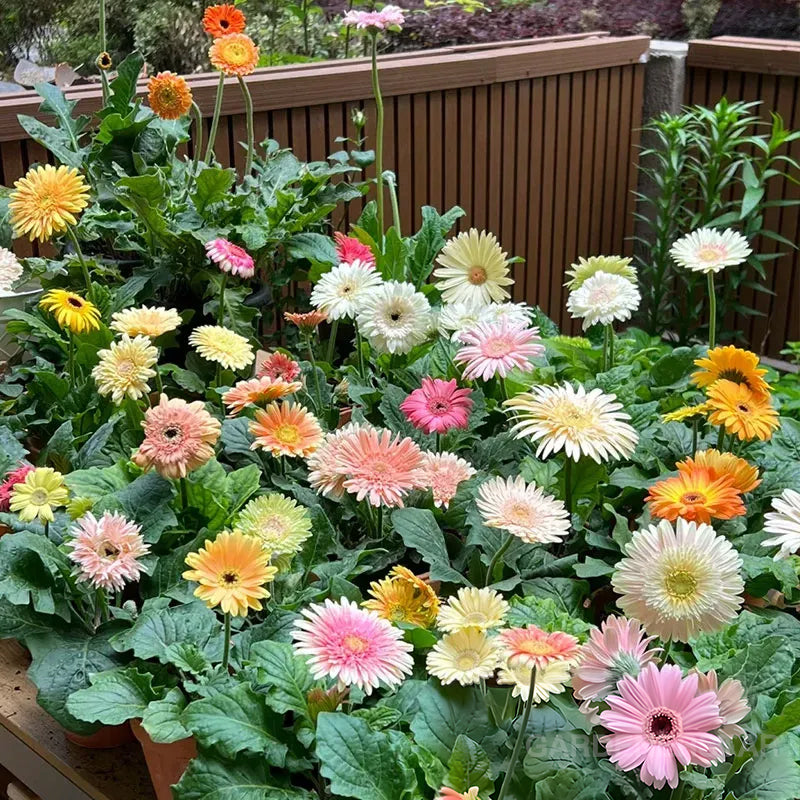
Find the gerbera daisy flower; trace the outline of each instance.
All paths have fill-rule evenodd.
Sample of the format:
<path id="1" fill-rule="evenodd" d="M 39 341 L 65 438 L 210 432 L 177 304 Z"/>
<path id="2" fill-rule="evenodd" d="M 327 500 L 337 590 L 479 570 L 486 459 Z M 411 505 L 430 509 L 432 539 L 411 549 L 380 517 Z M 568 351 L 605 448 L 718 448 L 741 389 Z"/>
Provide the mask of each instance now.
<path id="1" fill-rule="evenodd" d="M 776 546 L 780 548 L 774 559 L 777 560 L 788 557 L 800 551 L 800 493 L 787 487 L 778 497 L 772 499 L 771 506 L 772 510 L 764 515 L 764 531 L 769 534 L 774 534 L 773 538 L 763 540 L 762 545 L 767 547 Z"/>
<path id="2" fill-rule="evenodd" d="M 660 669 L 654 664 L 648 664 L 637 677 L 626 676 L 620 681 L 617 693 L 605 698 L 610 708 L 600 714 L 601 723 L 611 733 L 601 738 L 612 762 L 625 772 L 641 766 L 640 777 L 645 784 L 660 789 L 667 783 L 674 789 L 679 784 L 678 764 L 708 767 L 724 758 L 721 740 L 714 732 L 721 724 L 719 703 L 714 692 L 697 693 L 698 679 L 696 673 L 683 677 L 679 667 L 667 664 Z"/>
<path id="3" fill-rule="evenodd" d="M 68 225 L 74 225 L 78 222 L 76 217 L 88 204 L 89 188 L 81 174 L 73 167 L 45 165 L 31 168 L 25 176 L 14 183 L 14 189 L 9 196 L 10 221 L 16 238 L 28 235 L 30 240 L 48 241 L 54 234 L 66 231 Z"/>
<path id="4" fill-rule="evenodd" d="M 327 321 L 327 314 L 323 311 L 313 310 L 309 312 L 300 313 L 284 312 L 284 319 L 289 322 L 295 325 L 304 333 L 309 334 L 315 330 L 321 323 Z"/>
<path id="5" fill-rule="evenodd" d="M 146 471 L 153 468 L 164 477 L 177 479 L 185 476 L 191 471 L 201 466 L 214 456 L 214 446 L 221 432 L 221 423 L 207 412 L 201 401 L 187 402 L 180 398 L 170 399 L 162 393 L 159 403 L 146 411 L 143 423 L 145 439 L 132 457 L 133 462 Z"/>
<path id="6" fill-rule="evenodd" d="M 502 248 L 493 234 L 471 228 L 446 242 L 436 259 L 438 267 L 432 272 L 445 303 L 463 302 L 487 304 L 491 302 L 502 302 L 510 296 L 506 288 L 515 282 L 509 275 L 507 254 Z"/>
<path id="7" fill-rule="evenodd" d="M 249 278 L 253 276 L 255 271 L 255 265 L 252 256 L 241 247 L 223 238 L 216 238 L 205 243 L 205 250 L 210 260 L 217 265 L 222 272 L 237 275 L 243 278 Z"/>
<path id="8" fill-rule="evenodd" d="M 481 483 L 475 503 L 486 526 L 493 528 L 501 528 L 528 543 L 549 543 L 560 542 L 569 533 L 570 525 L 569 514 L 563 502 L 545 493 L 533 484 L 527 484 L 521 476 L 504 478 L 498 476 Z"/>
<path id="9" fill-rule="evenodd" d="M 569 382 L 559 386 L 533 386 L 531 392 L 519 394 L 504 403 L 515 417 L 515 423 L 512 428 L 515 438 L 529 438 L 534 442 L 539 442 L 536 453 L 537 457 L 545 458 L 551 454 L 564 450 L 566 456 L 577 461 L 583 456 L 588 456 L 598 463 L 615 458 L 627 458 L 633 453 L 638 442 L 638 433 L 627 421 L 631 419 L 613 394 L 605 394 L 597 388 L 587 392 L 581 384 L 576 391 Z"/>
<path id="10" fill-rule="evenodd" d="M 143 306 L 136 308 L 126 309 L 112 314 L 112 321 L 109 327 L 119 333 L 126 334 L 131 337 L 139 335 L 155 338 L 176 329 L 181 324 L 182 320 L 176 309 L 167 309 L 163 307 L 153 307 Z"/>
<path id="11" fill-rule="evenodd" d="M 547 632 L 534 625 L 530 625 L 524 628 L 511 628 L 500 631 L 497 637 L 498 645 L 503 648 L 504 656 L 511 666 L 524 668 L 530 671 L 534 668 L 543 669 L 555 661 L 574 662 L 579 653 L 580 646 L 577 638 L 564 632 Z"/>
<path id="12" fill-rule="evenodd" d="M 267 355 L 258 367 L 257 374 L 258 378 L 268 377 L 274 380 L 282 380 L 286 382 L 294 382 L 301 374 L 301 369 L 299 363 L 283 353 L 276 351 Z"/>
<path id="13" fill-rule="evenodd" d="M 477 684 L 482 680 L 492 677 L 499 663 L 500 658 L 496 640 L 488 638 L 484 632 L 476 628 L 469 628 L 445 634 L 428 653 L 426 661 L 427 672 L 438 679 L 444 686 L 457 681 L 462 686 Z"/>
<path id="14" fill-rule="evenodd" d="M 577 262 L 572 264 L 566 272 L 566 276 L 570 279 L 564 284 L 571 292 L 578 290 L 589 279 L 600 272 L 608 274 L 621 276 L 635 286 L 638 281 L 636 268 L 631 265 L 632 258 L 618 256 L 590 256 L 589 258 L 579 257 Z"/>
<path id="15" fill-rule="evenodd" d="M 573 317 L 583 319 L 583 331 L 596 324 L 608 325 L 618 321 L 628 320 L 641 303 L 641 296 L 636 285 L 622 275 L 608 273 L 600 271 L 585 280 L 579 288 L 570 292 L 566 307 Z"/>
<path id="16" fill-rule="evenodd" d="M 673 244 L 670 254 L 675 263 L 684 268 L 693 271 L 707 273 L 711 272 L 716 273 L 729 266 L 734 266 L 744 263 L 752 252 L 745 237 L 730 228 L 721 232 L 710 228 L 701 228 L 686 235 Z"/>
<path id="17" fill-rule="evenodd" d="M 696 671 L 698 682 L 698 694 L 709 692 L 715 693 L 719 706 L 719 712 L 723 723 L 713 732 L 720 738 L 725 754 L 733 754 L 732 744 L 734 739 L 743 737 L 746 733 L 738 723 L 748 715 L 750 707 L 746 698 L 743 685 L 736 679 L 728 678 L 719 686 L 716 670 L 711 670 L 707 673 Z"/>
<path id="18" fill-rule="evenodd" d="M 484 322 L 460 334 L 460 340 L 463 344 L 455 356 L 455 362 L 466 365 L 462 376 L 466 379 L 480 379 L 485 380 L 498 375 L 504 379 L 514 367 L 524 372 L 532 371 L 533 365 L 530 360 L 543 354 L 544 348 L 539 337 L 539 328 L 525 328 L 502 320 L 498 322 Z"/>
<path id="19" fill-rule="evenodd" d="M 11 291 L 12 287 L 23 275 L 23 267 L 13 252 L 4 247 L 0 247 L 0 296 Z"/>
<path id="20" fill-rule="evenodd" d="M 580 648 L 578 664 L 573 671 L 572 685 L 575 698 L 579 700 L 601 700 L 616 689 L 617 683 L 626 675 L 636 677 L 647 664 L 655 661 L 659 648 L 647 648 L 655 637 L 648 637 L 638 620 L 611 616 L 601 623 L 601 627 L 592 629 L 589 640 Z"/>
<path id="21" fill-rule="evenodd" d="M 460 341 L 460 337 L 463 332 L 473 328 L 481 322 L 489 321 L 483 312 L 488 307 L 482 304 L 458 302 L 446 304 L 441 307 L 437 319 L 437 325 L 440 333 L 455 342 Z M 527 325 L 526 321 L 523 325 Z"/>
<path id="22" fill-rule="evenodd" d="M 509 606 L 500 593 L 490 588 L 461 587 L 455 596 L 451 596 L 440 610 L 436 622 L 437 628 L 450 633 L 467 629 L 474 629 L 485 631 L 502 627 L 505 621 Z"/>
<path id="23" fill-rule="evenodd" d="M 359 431 L 373 429 L 369 424 L 361 425 L 354 423 L 350 423 L 343 428 L 327 433 L 322 443 L 317 450 L 308 457 L 307 464 L 309 471 L 309 482 L 311 486 L 324 496 L 334 499 L 340 499 L 345 491 L 344 483 L 347 477 L 340 459 L 340 454 L 345 441 L 356 437 Z"/>
<path id="24" fill-rule="evenodd" d="M 480 800 L 479 795 L 479 787 L 475 786 L 471 787 L 465 792 L 460 792 L 448 787 L 444 786 L 439 790 L 439 794 L 436 800 Z"/>
<path id="25" fill-rule="evenodd" d="M 672 422 L 682 422 L 706 416 L 710 412 L 711 406 L 706 402 L 690 406 L 684 406 L 666 414 L 662 415 L 662 419 L 665 423 Z"/>
<path id="26" fill-rule="evenodd" d="M 264 409 L 257 409 L 255 417 L 249 424 L 250 433 L 255 437 L 250 449 L 262 448 L 269 451 L 273 456 L 300 456 L 305 458 L 319 446 L 323 438 L 323 433 L 317 418 L 300 404 L 272 403 Z"/>
<path id="27" fill-rule="evenodd" d="M 244 77 L 252 73 L 258 65 L 259 55 L 259 49 L 248 35 L 241 33 L 230 33 L 215 39 L 209 50 L 209 59 L 213 67 L 228 76 Z"/>
<path id="28" fill-rule="evenodd" d="M 470 388 L 458 389 L 456 379 L 448 381 L 436 378 L 424 377 L 420 388 L 413 391 L 400 405 L 401 410 L 414 427 L 428 434 L 435 433 L 445 433 L 453 428 L 467 428 L 469 415 L 473 405 Z"/>
<path id="29" fill-rule="evenodd" d="M 681 470 L 678 475 L 658 482 L 651 487 L 645 500 L 649 505 L 650 514 L 673 522 L 678 516 L 691 521 L 709 523 L 712 518 L 727 519 L 746 514 L 746 510 L 738 489 L 734 486 L 732 477 L 728 475 L 714 478 L 710 470 L 702 467 L 696 467 L 692 469 Z"/>
<path id="30" fill-rule="evenodd" d="M 192 93 L 184 78 L 170 71 L 163 71 L 151 77 L 148 83 L 148 101 L 151 108 L 156 115 L 165 120 L 173 120 L 178 119 L 188 113 L 192 104 Z"/>
<path id="31" fill-rule="evenodd" d="M 640 620 L 648 632 L 667 640 L 687 641 L 698 633 L 719 630 L 734 619 L 742 602 L 743 583 L 741 573 L 742 562 L 737 552 L 726 538 L 716 534 L 711 526 L 678 518 L 674 527 L 667 519 L 636 532 L 625 550 L 626 556 L 618 563 L 612 578 L 613 588 L 620 596 L 618 603 L 627 616 Z"/>
<path id="32" fill-rule="evenodd" d="M 354 318 L 361 308 L 366 296 L 384 283 L 381 276 L 370 264 L 358 261 L 347 264 L 341 264 L 332 268 L 329 272 L 325 273 L 315 285 L 310 296 L 311 305 L 327 313 L 329 319 Z"/>
<path id="33" fill-rule="evenodd" d="M 547 702 L 551 695 L 564 693 L 566 683 L 569 682 L 572 665 L 570 661 L 561 660 L 552 662 L 541 668 L 536 668 L 535 675 L 535 683 L 533 691 L 533 703 Z M 515 665 L 506 660 L 499 669 L 497 681 L 501 685 L 513 685 L 512 697 L 520 697 L 523 701 L 527 701 L 531 690 L 532 669 L 520 664 Z"/>
<path id="34" fill-rule="evenodd" d="M 521 327 L 529 327 L 533 313 L 533 309 L 525 303 L 519 303 L 506 302 L 502 303 L 491 303 L 481 307 L 481 321 L 498 322 L 505 319 L 510 325 L 517 325 Z"/>
<path id="35" fill-rule="evenodd" d="M 357 311 L 357 322 L 360 330 L 374 349 L 379 353 L 402 354 L 406 353 L 427 339 L 431 330 L 432 319 L 431 308 L 425 295 L 417 291 L 411 283 L 388 281 L 375 288 L 364 296 Z"/>
<path id="36" fill-rule="evenodd" d="M 394 623 L 402 622 L 429 629 L 436 618 L 439 608 L 439 599 L 432 587 L 405 567 L 397 566 L 390 571 L 389 576 L 379 581 L 371 581 L 369 591 L 370 599 L 362 603 L 363 607 L 376 612 L 381 617 Z"/>
<path id="37" fill-rule="evenodd" d="M 243 507 L 236 521 L 236 529 L 247 535 L 256 537 L 261 543 L 264 550 L 271 554 L 273 561 L 276 557 L 293 555 L 300 551 L 304 542 L 311 536 L 312 521 L 308 510 L 293 499 L 276 492 L 269 492 L 250 501 Z"/>
<path id="38" fill-rule="evenodd" d="M 274 580 L 277 569 L 269 564 L 269 553 L 265 552 L 257 539 L 238 532 L 225 531 L 219 534 L 214 541 L 206 540 L 200 551 L 189 553 L 184 561 L 191 569 L 181 574 L 185 580 L 199 583 L 194 592 L 195 596 L 204 601 L 209 608 L 220 607 L 223 612 L 235 616 L 246 616 L 250 610 L 262 611 L 262 600 L 271 596 L 265 585 Z"/>
<path id="39" fill-rule="evenodd" d="M 727 476 L 731 478 L 734 488 L 743 494 L 750 492 L 762 482 L 758 477 L 758 467 L 730 453 L 722 453 L 712 448 L 707 450 L 697 451 L 694 456 L 677 463 L 676 467 L 679 472 L 691 473 L 694 469 L 707 469 L 712 480 Z"/>
<path id="40" fill-rule="evenodd" d="M 101 70 L 105 72 L 109 70 L 113 67 L 113 61 L 111 55 L 106 51 L 101 51 L 95 60 L 95 65 Z"/>
<path id="41" fill-rule="evenodd" d="M 728 380 L 719 380 L 707 388 L 708 402 L 712 410 L 708 416 L 709 423 L 715 426 L 723 425 L 729 434 L 738 436 L 739 440 L 768 440 L 780 424 L 777 412 L 771 405 L 769 397 L 755 393 L 743 384 L 738 384 Z"/>
<path id="42" fill-rule="evenodd" d="M 194 329 L 189 337 L 189 344 L 194 347 L 200 356 L 210 361 L 216 362 L 226 369 L 235 370 L 243 369 L 252 363 L 255 358 L 252 347 L 246 338 L 225 327 L 209 325 L 204 325 Z"/>
<path id="43" fill-rule="evenodd" d="M 422 464 L 418 476 L 420 488 L 424 487 L 431 490 L 435 507 L 448 508 L 450 502 L 456 495 L 459 484 L 476 474 L 476 470 L 465 460 L 450 452 L 434 453 L 424 452 Z"/>
<path id="44" fill-rule="evenodd" d="M 66 508 L 67 513 L 73 521 L 77 520 L 84 516 L 87 512 L 93 509 L 95 502 L 93 499 L 85 497 L 75 497 L 68 502 Z"/>
<path id="45" fill-rule="evenodd" d="M 74 293 L 60 289 L 50 289 L 39 302 L 40 307 L 53 313 L 59 326 L 67 329 L 74 333 L 82 333 L 100 329 L 100 311 L 94 304 Z"/>
<path id="46" fill-rule="evenodd" d="M 375 268 L 375 257 L 371 249 L 368 245 L 364 244 L 354 237 L 347 236 L 341 232 L 336 231 L 334 235 L 335 248 L 338 261 L 341 264 L 351 264 L 357 261 L 368 267 Z"/>
<path id="47" fill-rule="evenodd" d="M 403 641 L 403 631 L 393 626 L 374 612 L 359 608 L 357 604 L 342 597 L 338 603 L 328 599 L 322 604 L 314 604 L 300 611 L 304 618 L 295 622 L 295 652 L 308 658 L 308 665 L 314 678 L 336 678 L 341 686 L 357 686 L 368 695 L 381 685 L 392 688 L 400 684 L 413 669 L 412 644 Z"/>
<path id="48" fill-rule="evenodd" d="M 220 4 L 207 7 L 202 18 L 203 30 L 215 40 L 228 34 L 241 33 L 245 30 L 246 18 L 243 12 L 231 4 Z"/>
<path id="49" fill-rule="evenodd" d="M 145 543 L 139 526 L 117 513 L 105 512 L 99 520 L 90 512 L 86 512 L 71 531 L 72 539 L 66 540 L 65 545 L 70 548 L 69 558 L 79 566 L 79 580 L 88 582 L 96 589 L 100 588 L 109 591 L 123 591 L 126 582 L 138 582 L 143 568 L 138 559 L 149 552 L 149 546 Z"/>
<path id="50" fill-rule="evenodd" d="M 98 351 L 99 363 L 92 369 L 92 374 L 97 384 L 98 392 L 103 396 L 110 396 L 115 405 L 119 405 L 127 398 L 137 400 L 150 391 L 148 380 L 156 375 L 156 370 L 152 368 L 158 361 L 158 351 L 150 342 L 149 337 L 137 336 L 131 339 L 127 334 L 122 334 L 120 341 L 112 341 L 109 348 Z"/>
<path id="51" fill-rule="evenodd" d="M 706 357 L 694 360 L 694 364 L 701 369 L 692 374 L 691 379 L 696 386 L 703 388 L 713 385 L 717 380 L 727 380 L 739 384 L 743 384 L 756 394 L 769 395 L 771 388 L 764 379 L 767 369 L 759 367 L 759 357 L 752 352 L 730 345 L 713 348 L 709 350 Z"/>
<path id="52" fill-rule="evenodd" d="M 343 16 L 342 23 L 346 25 L 352 25 L 359 29 L 365 30 L 382 31 L 389 29 L 399 30 L 404 22 L 404 12 L 399 6 L 389 4 L 376 11 L 363 11 L 351 9 Z"/>
<path id="53" fill-rule="evenodd" d="M 366 498 L 373 506 L 403 507 L 403 497 L 420 484 L 419 471 L 423 464 L 422 452 L 413 440 L 384 429 L 361 428 L 353 430 L 352 435 L 343 438 L 338 454 L 339 469 L 347 476 L 342 485 L 360 501 Z"/>
<path id="54" fill-rule="evenodd" d="M 11 490 L 9 506 L 11 511 L 18 514 L 21 521 L 28 522 L 38 519 L 44 523 L 55 521 L 53 509 L 65 505 L 68 499 L 68 490 L 64 485 L 62 473 L 48 467 L 39 467 L 27 472 L 22 480 L 14 484 Z"/>
<path id="55" fill-rule="evenodd" d="M 222 399 L 229 412 L 228 416 L 234 417 L 249 405 L 257 405 L 279 399 L 294 394 L 302 388 L 302 382 L 288 382 L 281 379 L 273 379 L 267 376 L 238 382 L 223 395 Z"/>
<path id="56" fill-rule="evenodd" d="M 5 475 L 5 478 L 0 485 L 0 512 L 8 512 L 10 509 L 10 503 L 13 487 L 24 481 L 27 475 L 35 469 L 32 465 L 24 464 L 20 464 L 16 469 L 9 472 Z"/>

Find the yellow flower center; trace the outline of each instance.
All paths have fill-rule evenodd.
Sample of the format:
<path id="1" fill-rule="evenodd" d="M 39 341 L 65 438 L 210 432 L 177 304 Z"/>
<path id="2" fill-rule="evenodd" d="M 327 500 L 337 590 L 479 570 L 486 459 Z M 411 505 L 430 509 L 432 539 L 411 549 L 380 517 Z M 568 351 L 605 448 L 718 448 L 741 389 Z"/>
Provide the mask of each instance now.
<path id="1" fill-rule="evenodd" d="M 232 587 L 236 585 L 240 582 L 240 578 L 239 573 L 233 570 L 226 570 L 220 574 L 218 581 L 220 586 L 228 587 Z"/>
<path id="2" fill-rule="evenodd" d="M 367 650 L 369 645 L 367 640 L 354 634 L 348 634 L 343 637 L 342 644 L 344 648 L 354 654 L 359 654 L 363 653 Z"/>
<path id="3" fill-rule="evenodd" d="M 283 444 L 290 445 L 297 443 L 299 441 L 300 437 L 299 431 L 295 425 L 285 423 L 278 426 L 275 430 L 275 438 Z"/>
<path id="4" fill-rule="evenodd" d="M 457 663 L 458 670 L 468 671 L 477 667 L 480 662 L 479 654 L 473 650 L 465 650 L 458 654 Z"/>
<path id="5" fill-rule="evenodd" d="M 534 517 L 529 506 L 521 502 L 514 503 L 508 508 L 506 513 L 509 520 L 511 522 L 518 525 L 530 525 L 533 521 Z"/>
<path id="6" fill-rule="evenodd" d="M 224 58 L 234 65 L 240 65 L 248 62 L 250 54 L 248 49 L 237 42 L 232 42 L 227 44 L 224 53 Z"/>
<path id="7" fill-rule="evenodd" d="M 481 266 L 473 266 L 468 273 L 468 281 L 474 285 L 479 286 L 485 283 L 488 277 L 487 270 Z"/>
<path id="8" fill-rule="evenodd" d="M 406 620 L 408 616 L 407 608 L 400 604 L 391 604 L 388 609 L 388 615 L 390 619 L 396 622 L 401 622 Z"/>
<path id="9" fill-rule="evenodd" d="M 463 621 L 465 625 L 470 625 L 479 626 L 488 622 L 488 617 L 484 612 L 478 611 L 473 611 L 463 616 Z"/>
<path id="10" fill-rule="evenodd" d="M 675 569 L 667 574 L 664 581 L 665 588 L 667 592 L 673 600 L 684 600 L 694 595 L 697 588 L 697 580 L 695 576 L 685 569 Z"/>
<path id="11" fill-rule="evenodd" d="M 524 640 L 518 644 L 516 649 L 521 652 L 533 655 L 551 655 L 554 651 L 551 645 L 547 641 L 533 640 Z"/>
<path id="12" fill-rule="evenodd" d="M 48 504 L 49 496 L 48 492 L 42 488 L 37 488 L 31 493 L 30 500 L 33 505 L 42 506 Z"/>
<path id="13" fill-rule="evenodd" d="M 698 259 L 703 262 L 713 262 L 724 256 L 725 252 L 723 248 L 719 246 L 707 245 L 698 250 L 696 254 Z"/>

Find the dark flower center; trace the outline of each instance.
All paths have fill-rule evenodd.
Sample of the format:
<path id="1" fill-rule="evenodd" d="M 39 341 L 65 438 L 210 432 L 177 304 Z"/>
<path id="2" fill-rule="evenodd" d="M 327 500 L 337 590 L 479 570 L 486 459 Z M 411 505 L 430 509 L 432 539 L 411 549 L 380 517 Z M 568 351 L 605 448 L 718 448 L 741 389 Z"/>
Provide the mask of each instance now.
<path id="1" fill-rule="evenodd" d="M 232 585 L 238 583 L 239 577 L 235 572 L 230 571 L 222 573 L 221 578 L 224 583 L 228 585 Z"/>
<path id="2" fill-rule="evenodd" d="M 670 709 L 662 707 L 654 709 L 650 714 L 645 724 L 645 731 L 651 741 L 656 744 L 665 744 L 670 742 L 677 738 L 681 732 L 681 723 L 679 717 Z"/>
<path id="3" fill-rule="evenodd" d="M 164 438 L 168 440 L 172 440 L 176 438 L 180 435 L 180 429 L 176 427 L 169 427 L 164 430 L 163 434 Z"/>
<path id="4" fill-rule="evenodd" d="M 70 297 L 67 302 L 72 306 L 79 309 L 83 307 L 83 302 L 78 298 Z"/>

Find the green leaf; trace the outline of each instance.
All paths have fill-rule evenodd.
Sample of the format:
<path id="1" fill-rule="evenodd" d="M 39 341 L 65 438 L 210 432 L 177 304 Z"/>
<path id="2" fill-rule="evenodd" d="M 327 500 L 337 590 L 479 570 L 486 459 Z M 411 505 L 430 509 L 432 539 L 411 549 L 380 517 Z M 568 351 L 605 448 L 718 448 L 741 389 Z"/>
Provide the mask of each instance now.
<path id="1" fill-rule="evenodd" d="M 67 700 L 67 710 L 78 719 L 88 722 L 100 722 L 106 725 L 119 725 L 131 719 L 142 717 L 149 703 L 162 695 L 152 687 L 152 675 L 148 673 L 141 673 L 135 668 L 108 671 L 91 676 L 89 687 L 74 692 Z"/>
<path id="2" fill-rule="evenodd" d="M 586 639 L 588 632 L 592 629 L 592 625 L 564 611 L 553 598 L 529 595 L 524 597 L 515 596 L 511 598 L 508 619 L 508 624 L 512 627 L 524 627 L 530 625 L 534 625 L 548 632 L 563 631 L 574 635 L 582 640 Z"/>
<path id="3" fill-rule="evenodd" d="M 186 699 L 180 689 L 172 687 L 162 699 L 151 702 L 142 715 L 142 725 L 155 743 L 171 743 L 187 738 L 191 735 L 182 722 L 182 714 L 186 706 Z"/>
<path id="4" fill-rule="evenodd" d="M 739 800 L 795 800 L 800 782 L 800 766 L 797 762 L 797 737 L 786 734 L 773 742 L 744 764 L 740 771 L 726 784 L 726 788 L 734 793 Z"/>
<path id="5" fill-rule="evenodd" d="M 0 638 L 12 638 L 23 642 L 29 637 L 51 632 L 58 623 L 54 622 L 53 618 L 36 612 L 26 605 L 16 605 L 5 599 L 0 597 Z"/>
<path id="6" fill-rule="evenodd" d="M 405 281 L 406 275 L 406 263 L 408 255 L 408 248 L 405 241 L 401 238 L 395 228 L 391 226 L 384 237 L 384 252 L 377 257 L 378 269 L 385 280 Z"/>
<path id="7" fill-rule="evenodd" d="M 249 662 L 258 668 L 259 681 L 270 689 L 266 696 L 267 704 L 279 713 L 294 712 L 308 717 L 308 708 L 306 698 L 307 692 L 311 689 L 315 682 L 307 666 L 305 658 L 295 655 L 291 644 L 274 641 L 260 641 L 250 648 Z"/>
<path id="8" fill-rule="evenodd" d="M 4 476 L 9 471 L 16 468 L 19 463 L 24 461 L 27 456 L 27 452 L 24 447 L 7 427 L 0 426 L 0 476 Z"/>
<path id="9" fill-rule="evenodd" d="M 785 705 L 779 714 L 769 719 L 764 725 L 763 732 L 771 736 L 778 736 L 794 728 L 800 727 L 800 698 L 796 698 Z"/>
<path id="10" fill-rule="evenodd" d="M 209 205 L 226 199 L 235 180 L 235 170 L 212 167 L 206 167 L 201 170 L 195 181 L 195 188 L 192 194 L 192 201 L 199 212 L 204 212 Z"/>
<path id="11" fill-rule="evenodd" d="M 607 800 L 606 788 L 610 777 L 599 774 L 588 777 L 577 769 L 568 768 L 535 784 L 535 800 Z"/>
<path id="12" fill-rule="evenodd" d="M 537 782 L 572 768 L 576 769 L 587 775 L 595 771 L 598 765 L 597 759 L 593 754 L 592 741 L 590 737 L 574 732 L 559 731 L 540 735 L 533 739 L 532 745 L 525 754 L 523 765 L 525 774 L 533 781 Z"/>
<path id="13" fill-rule="evenodd" d="M 327 265 L 333 265 L 337 263 L 337 258 L 334 243 L 330 236 L 312 232 L 304 232 L 293 235 L 286 245 L 291 258 L 302 259 Z"/>
<path id="14" fill-rule="evenodd" d="M 127 475 L 120 465 L 114 465 L 106 468 L 94 467 L 76 470 L 64 476 L 64 480 L 73 496 L 86 498 L 96 501 L 125 487 L 129 482 Z"/>
<path id="15" fill-rule="evenodd" d="M 112 459 L 108 454 L 103 452 L 120 418 L 119 414 L 115 415 L 105 423 L 97 428 L 90 438 L 81 446 L 73 465 L 78 469 L 100 466 L 108 466 Z"/>
<path id="16" fill-rule="evenodd" d="M 233 513 L 238 510 L 258 491 L 260 484 L 261 471 L 259 467 L 252 464 L 242 468 L 234 470 L 227 475 L 226 484 L 226 493 L 230 500 L 229 513 Z"/>
<path id="17" fill-rule="evenodd" d="M 131 104 L 136 94 L 136 88 L 138 79 L 141 74 L 144 61 L 143 56 L 137 52 L 132 52 L 118 65 L 116 78 L 110 83 L 110 96 L 108 104 L 110 110 L 124 116 L 129 112 Z"/>
<path id="18" fill-rule="evenodd" d="M 494 784 L 491 775 L 491 765 L 490 760 L 483 748 L 467 736 L 458 735 L 448 763 L 448 774 L 446 780 L 446 785 L 462 793 L 467 791 L 473 786 L 478 786 L 480 791 L 489 794 L 493 792 Z"/>

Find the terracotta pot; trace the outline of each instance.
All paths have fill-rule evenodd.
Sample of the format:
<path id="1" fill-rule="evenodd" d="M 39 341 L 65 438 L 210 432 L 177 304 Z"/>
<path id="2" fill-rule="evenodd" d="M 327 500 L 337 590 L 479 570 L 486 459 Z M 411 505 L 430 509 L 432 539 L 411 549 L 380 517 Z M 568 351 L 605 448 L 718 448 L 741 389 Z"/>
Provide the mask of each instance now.
<path id="1" fill-rule="evenodd" d="M 0 537 L 12 532 L 12 528 L 2 523 L 0 523 Z"/>
<path id="2" fill-rule="evenodd" d="M 153 742 L 138 720 L 131 720 L 131 727 L 134 735 L 140 742 L 156 796 L 158 800 L 172 800 L 173 795 L 170 787 L 178 782 L 188 766 L 190 761 L 197 756 L 196 742 L 193 737 L 166 744 Z"/>
<path id="3" fill-rule="evenodd" d="M 129 724 L 127 723 L 115 726 L 104 726 L 94 733 L 87 735 L 82 735 L 66 730 L 65 735 L 68 741 L 78 746 L 89 749 L 112 749 L 133 742 L 134 738 Z"/>
<path id="4" fill-rule="evenodd" d="M 348 424 L 351 420 L 353 411 L 353 406 L 347 406 L 339 409 L 339 416 L 337 428 L 341 428 Z"/>

